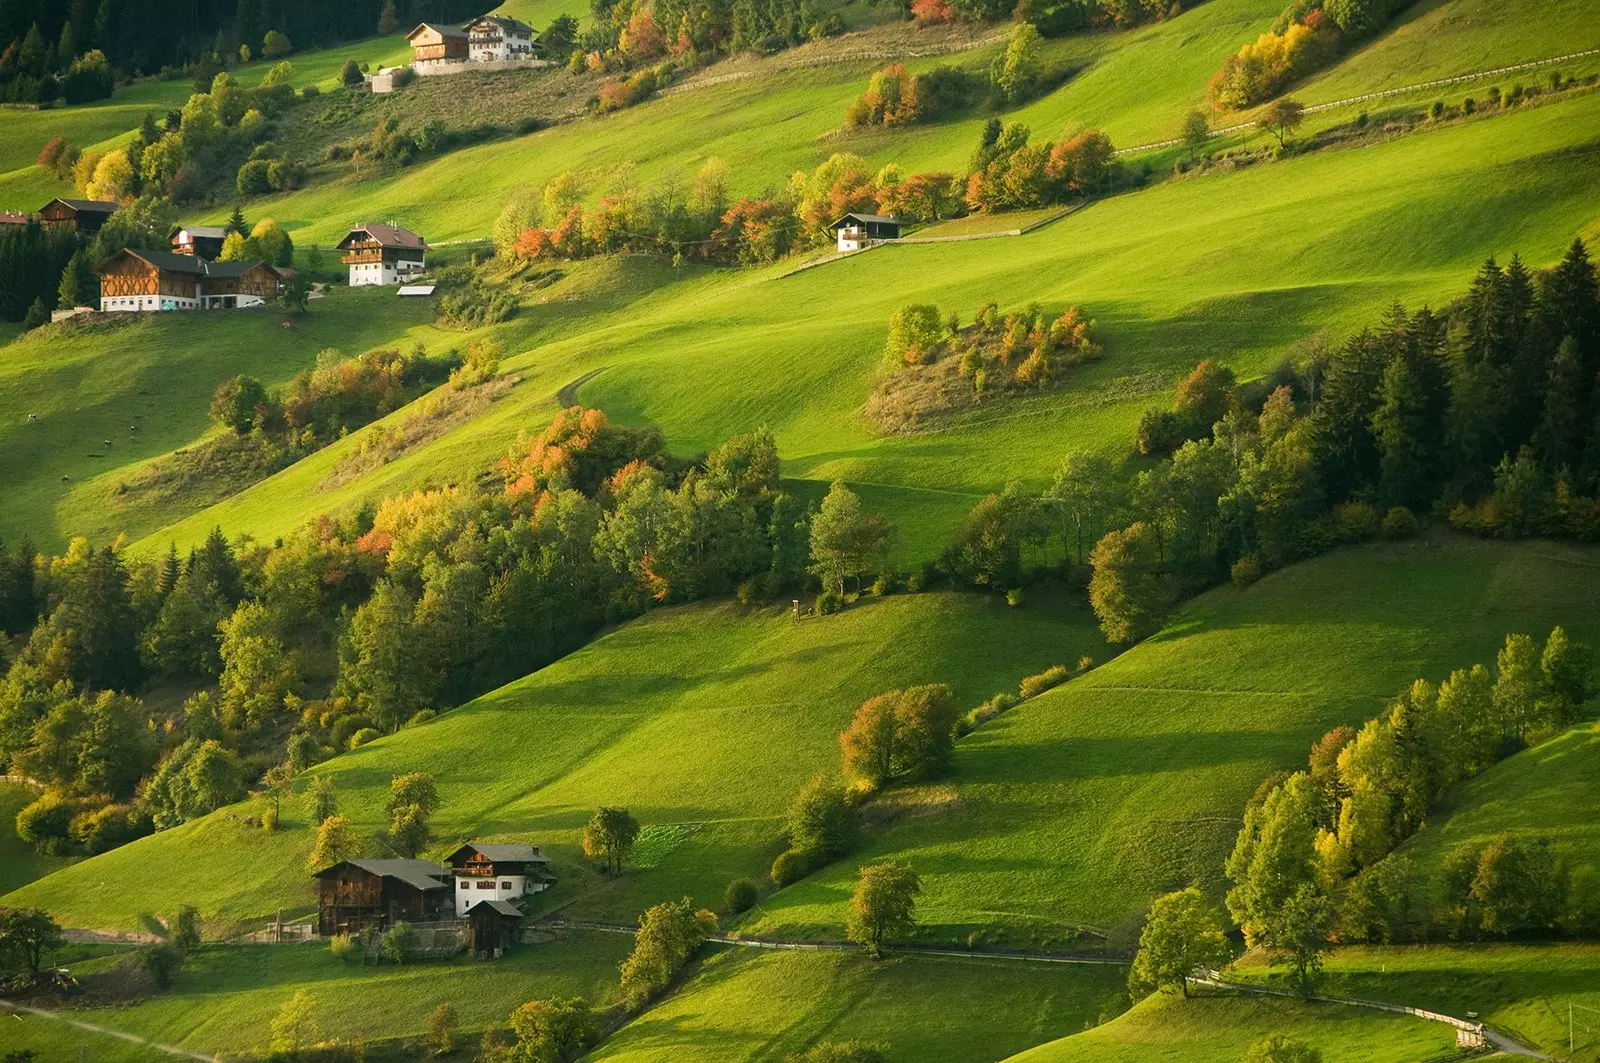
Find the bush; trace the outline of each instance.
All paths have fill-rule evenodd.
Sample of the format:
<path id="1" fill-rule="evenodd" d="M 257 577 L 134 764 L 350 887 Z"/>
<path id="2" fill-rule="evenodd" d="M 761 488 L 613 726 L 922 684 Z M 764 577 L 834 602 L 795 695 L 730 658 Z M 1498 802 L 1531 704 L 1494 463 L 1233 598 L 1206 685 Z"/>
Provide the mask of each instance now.
<path id="1" fill-rule="evenodd" d="M 815 613 L 820 616 L 830 615 L 842 611 L 846 603 L 844 594 L 833 591 L 824 591 L 818 595 L 815 601 Z"/>
<path id="2" fill-rule="evenodd" d="M 775 860 L 770 871 L 770 876 L 773 882 L 780 887 L 789 885 L 805 877 L 811 870 L 812 862 L 810 854 L 796 849 L 789 849 L 780 854 Z"/>
<path id="3" fill-rule="evenodd" d="M 308 84 L 301 89 L 301 94 L 304 99 L 310 100 L 320 96 L 320 88 L 315 84 Z"/>
<path id="4" fill-rule="evenodd" d="M 1446 106 L 1443 100 L 1435 100 L 1430 107 L 1430 116 L 1433 120 L 1438 121 L 1444 117 L 1446 110 Z"/>
<path id="5" fill-rule="evenodd" d="M 74 805 L 58 792 L 48 791 L 20 811 L 16 816 L 15 827 L 19 837 L 45 853 L 53 853 L 65 847 L 75 810 Z"/>
<path id="6" fill-rule="evenodd" d="M 164 942 L 158 942 L 144 947 L 140 952 L 140 963 L 150 974 L 158 989 L 165 990 L 171 987 L 184 960 L 184 953 L 174 945 Z"/>
<path id="7" fill-rule="evenodd" d="M 430 709 L 423 709 L 415 713 L 402 725 L 407 728 L 423 725 L 437 718 L 438 713 L 434 710 Z"/>
<path id="8" fill-rule="evenodd" d="M 737 590 L 737 599 L 741 605 L 749 606 L 761 604 L 772 601 L 777 595 L 779 588 L 777 576 L 770 571 L 765 571 L 741 583 Z"/>
<path id="9" fill-rule="evenodd" d="M 333 936 L 330 941 L 330 951 L 334 957 L 344 962 L 350 962 L 359 957 L 362 952 L 361 945 L 347 933 L 341 933 Z"/>
<path id="10" fill-rule="evenodd" d="M 1230 574 L 1233 582 L 1237 587 L 1242 588 L 1248 587 L 1259 579 L 1263 573 L 1261 560 L 1258 554 L 1251 553 L 1240 558 L 1232 565 Z"/>
<path id="11" fill-rule="evenodd" d="M 759 891 L 755 882 L 746 876 L 730 881 L 725 890 L 724 897 L 724 909 L 731 914 L 740 914 L 753 908 L 759 899 Z"/>
<path id="12" fill-rule="evenodd" d="M 967 734 L 1018 704 L 1019 699 L 1007 691 L 997 694 L 966 714 L 960 725 L 960 733 Z"/>
<path id="13" fill-rule="evenodd" d="M 381 736 L 377 729 L 370 727 L 364 727 L 354 732 L 349 738 L 347 748 L 352 750 L 364 745 Z"/>
<path id="14" fill-rule="evenodd" d="M 279 820 L 279 813 L 276 807 L 269 806 L 262 811 L 261 820 L 261 826 L 264 831 L 271 832 L 276 831 Z"/>
<path id="15" fill-rule="evenodd" d="M 877 576 L 872 585 L 871 589 L 874 596 L 883 597 L 892 594 L 896 588 L 896 579 L 893 573 L 886 571 Z"/>
<path id="16" fill-rule="evenodd" d="M 1024 591 L 1020 588 L 1016 588 L 1006 591 L 1005 595 L 1008 606 L 1013 607 L 1017 607 L 1023 604 L 1025 598 Z"/>
<path id="17" fill-rule="evenodd" d="M 341 81 L 347 88 L 362 84 L 363 78 L 359 64 L 352 58 L 346 60 L 341 69 L 340 75 Z"/>
<path id="18" fill-rule="evenodd" d="M 1041 673 L 1024 678 L 1019 685 L 1022 698 L 1032 698 L 1064 682 L 1069 677 L 1069 669 L 1064 665 L 1056 665 Z"/>
<path id="19" fill-rule="evenodd" d="M 398 964 L 403 964 L 414 955 L 417 944 L 417 931 L 404 921 L 396 923 L 383 933 L 380 946 L 380 953 L 383 959 Z"/>
<path id="20" fill-rule="evenodd" d="M 236 180 L 236 189 L 240 195 L 253 195 L 262 194 L 272 191 L 272 184 L 270 178 L 270 162 L 264 159 L 258 159 L 244 163 L 238 170 Z"/>
<path id="21" fill-rule="evenodd" d="M 1378 520 L 1376 512 L 1370 504 L 1363 502 L 1352 502 L 1336 506 L 1333 511 L 1333 517 L 1336 537 L 1342 542 L 1358 542 L 1372 538 L 1378 531 Z"/>
<path id="22" fill-rule="evenodd" d="M 337 750 L 350 748 L 350 739 L 358 731 L 371 728 L 372 723 L 367 717 L 360 715 L 350 715 L 337 718 L 329 727 L 329 743 Z"/>
<path id="23" fill-rule="evenodd" d="M 1418 523 L 1410 508 L 1399 506 L 1387 510 L 1382 523 L 1382 533 L 1385 538 L 1393 540 L 1409 538 L 1415 535 L 1418 529 Z"/>

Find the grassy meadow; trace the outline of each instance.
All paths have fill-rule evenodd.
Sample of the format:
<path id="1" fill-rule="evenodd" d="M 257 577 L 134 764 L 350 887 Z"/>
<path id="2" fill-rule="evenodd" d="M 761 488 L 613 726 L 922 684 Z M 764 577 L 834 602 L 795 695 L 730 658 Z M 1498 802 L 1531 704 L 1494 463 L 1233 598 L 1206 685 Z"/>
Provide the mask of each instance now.
<path id="1" fill-rule="evenodd" d="M 1132 947 L 1142 907 L 1157 893 L 1194 883 L 1220 890 L 1222 864 L 1237 834 L 1243 804 L 1267 774 L 1302 764 L 1311 743 L 1336 724 L 1360 724 L 1419 675 L 1438 681 L 1456 667 L 1492 660 L 1507 631 L 1547 632 L 1556 622 L 1592 644 L 1600 633 L 1592 594 L 1595 550 L 1541 543 L 1493 544 L 1440 534 L 1402 544 L 1353 547 L 1273 574 L 1245 591 L 1222 588 L 1195 600 L 1161 633 L 1084 676 L 1013 710 L 959 743 L 952 775 L 959 799 L 940 815 L 902 821 L 870 839 L 860 852 L 770 897 L 746 929 L 774 935 L 837 935 L 859 865 L 893 855 L 922 874 L 921 918 L 928 937 L 951 939 L 976 931 L 985 942 L 1015 947 L 1058 944 L 1064 923 L 1106 930 L 1114 944 Z"/>
<path id="2" fill-rule="evenodd" d="M 70 864 L 69 858 L 41 856 L 31 844 L 23 842 L 14 829 L 16 814 L 38 797 L 38 791 L 21 783 L 0 781 L 0 893 L 8 892 Z"/>
<path id="3" fill-rule="evenodd" d="M 692 454 L 764 424 L 774 430 L 789 479 L 852 482 L 901 524 L 904 558 L 929 557 L 976 497 L 1014 478 L 1040 483 L 1070 450 L 1127 453 L 1138 416 L 1202 358 L 1219 356 L 1243 378 L 1263 372 L 1301 342 L 1322 332 L 1336 339 L 1373 321 L 1393 302 L 1436 305 L 1461 293 L 1483 258 L 1521 253 L 1531 264 L 1549 263 L 1596 220 L 1586 167 L 1600 144 L 1600 96 L 1585 96 L 1480 122 L 1450 126 L 1358 150 L 1333 151 L 1165 184 L 1097 203 L 1023 238 L 887 248 L 787 277 L 780 270 L 693 270 L 671 284 L 662 264 L 586 263 L 605 277 L 584 282 L 578 303 L 554 293 L 497 329 L 510 354 L 503 368 L 523 378 L 517 390 L 473 422 L 359 480 L 326 489 L 318 486 L 366 438 L 361 432 L 163 532 L 153 544 L 197 542 L 213 524 L 266 537 L 286 534 L 313 516 L 490 465 L 522 429 L 540 429 L 554 412 L 551 395 L 585 377 L 575 397 L 624 423 L 660 426 L 675 452 Z M 858 415 L 876 373 L 889 315 L 909 301 L 928 301 L 969 316 L 988 297 L 1008 306 L 1080 304 L 1093 319 L 1106 353 L 1054 391 L 969 411 L 934 433 L 881 437 Z M 34 507 L 59 502 L 60 486 L 40 479 Z M 63 531 L 82 520 L 69 510 L 53 517 Z M 1342 211 L 1328 213 L 1328 188 L 1340 188 Z M 315 303 L 312 318 L 348 304 Z"/>
<path id="4" fill-rule="evenodd" d="M 796 624 L 783 607 L 751 611 L 729 604 L 666 609 L 627 624 L 563 660 L 418 728 L 406 729 L 313 769 L 334 777 L 342 812 L 364 833 L 380 827 L 390 777 L 425 766 L 438 777 L 443 801 L 435 829 L 441 854 L 468 839 L 534 839 L 554 856 L 561 882 L 538 908 L 571 901 L 565 913 L 625 921 L 662 898 L 692 894 L 702 905 L 719 906 L 726 882 L 741 875 L 762 876 L 780 848 L 781 819 L 792 795 L 814 774 L 838 765 L 837 735 L 861 701 L 886 689 L 923 682 L 949 682 L 964 705 L 974 706 L 996 691 L 1013 689 L 1024 675 L 1105 650 L 1086 607 L 1009 609 L 1000 598 L 947 593 L 873 599 L 837 617 Z M 46 903 L 69 926 L 138 927 L 139 915 L 193 902 L 217 930 L 237 920 L 268 918 L 280 906 L 306 911 L 313 899 L 304 865 L 312 839 L 299 801 L 290 801 L 282 830 L 269 834 L 218 813 L 131 844 L 11 894 L 4 903 Z M 597 877 L 579 855 L 578 836 L 593 809 L 606 803 L 627 806 L 645 827 L 636 868 L 616 881 Z M 168 869 L 156 878 L 136 871 L 153 865 Z"/>
<path id="5" fill-rule="evenodd" d="M 875 963 L 857 954 L 760 951 L 742 948 L 717 949 L 694 967 L 688 983 L 612 1036 L 586 1059 L 631 1063 L 769 1063 L 822 1041 L 862 1040 L 887 1045 L 892 1059 L 936 1063 L 986 1063 L 1075 1031 L 1122 1008 L 1125 971 L 1121 966 L 1067 966 L 962 958 L 897 956 Z M 953 1036 L 949 1024 L 952 1007 L 962 1016 L 960 1036 Z"/>
<path id="6" fill-rule="evenodd" d="M 1254 1042 L 1278 1034 L 1302 1041 L 1321 1052 L 1324 1063 L 1411 1063 L 1422 1059 L 1449 1058 L 1454 1045 L 1454 1029 L 1410 1016 L 1387 1014 L 1340 1005 L 1217 993 L 1186 1000 L 1174 995 L 1154 995 L 1108 1023 L 1010 1057 L 1009 1063 L 1117 1063 L 1132 1059 L 1154 1063 L 1237 1063 Z"/>

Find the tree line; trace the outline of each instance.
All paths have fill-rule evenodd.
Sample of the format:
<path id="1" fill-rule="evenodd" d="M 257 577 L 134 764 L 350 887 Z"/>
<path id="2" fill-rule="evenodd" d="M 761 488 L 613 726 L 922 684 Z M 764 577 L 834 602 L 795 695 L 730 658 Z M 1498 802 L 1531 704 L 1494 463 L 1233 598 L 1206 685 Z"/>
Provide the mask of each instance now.
<path id="1" fill-rule="evenodd" d="M 1228 57 L 1207 88 L 1216 109 L 1237 109 L 1255 106 L 1277 95 L 1286 86 L 1319 70 L 1337 55 L 1380 31 L 1395 13 L 1409 5 L 1412 0 L 1296 0 L 1278 18 L 1273 28 Z"/>
<path id="2" fill-rule="evenodd" d="M 63 557 L 40 556 L 27 544 L 0 553 L 0 620 L 21 643 L 0 687 L 0 757 L 47 789 L 25 814 L 28 838 L 45 849 L 101 851 L 142 832 L 179 823 L 241 798 L 246 787 L 431 716 L 535 669 L 576 647 L 594 630 L 663 602 L 682 602 L 738 590 L 745 601 L 762 601 L 815 576 L 835 586 L 882 563 L 889 527 L 840 484 L 818 511 L 779 487 L 777 451 L 769 433 L 740 436 L 700 459 L 669 456 L 659 432 L 615 427 L 598 411 L 572 408 L 536 437 L 522 436 L 501 464 L 499 489 L 444 488 L 393 497 L 342 519 L 320 518 L 278 544 L 230 543 L 216 530 L 194 551 L 132 563 L 114 549 L 75 540 Z M 144 685 L 157 678 L 200 687 L 178 711 L 141 701 Z M 241 400 L 236 390 L 221 410 L 229 420 L 256 422 L 266 402 Z M 303 408 L 318 408 L 318 375 L 346 379 L 348 365 L 312 371 Z M 302 405 L 298 383 L 283 400 L 289 413 Z"/>

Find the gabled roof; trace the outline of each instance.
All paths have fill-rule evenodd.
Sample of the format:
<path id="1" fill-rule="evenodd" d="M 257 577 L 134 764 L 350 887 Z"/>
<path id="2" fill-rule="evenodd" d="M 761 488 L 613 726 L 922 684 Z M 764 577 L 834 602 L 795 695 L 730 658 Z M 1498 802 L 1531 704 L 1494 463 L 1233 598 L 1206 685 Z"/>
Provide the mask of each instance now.
<path id="1" fill-rule="evenodd" d="M 459 862 L 464 862 L 475 853 L 494 863 L 547 863 L 549 859 L 542 855 L 538 846 L 529 844 L 507 843 L 468 843 L 461 846 L 445 859 L 453 865 Z"/>
<path id="2" fill-rule="evenodd" d="M 341 250 L 356 239 L 358 234 L 365 233 L 369 238 L 378 241 L 383 248 L 395 248 L 415 250 L 425 250 L 427 246 L 426 241 L 415 233 L 401 227 L 384 224 L 362 224 L 352 228 L 336 247 Z"/>
<path id="3" fill-rule="evenodd" d="M 68 199 L 59 197 L 46 203 L 41 211 L 56 203 L 60 203 L 80 212 L 110 214 L 121 208 L 121 204 L 114 201 L 106 201 L 82 199 Z"/>
<path id="4" fill-rule="evenodd" d="M 439 865 L 421 859 L 357 859 L 342 861 L 316 873 L 313 877 L 322 878 L 329 877 L 343 867 L 354 867 L 380 877 L 397 879 L 422 891 L 451 888 L 445 872 Z"/>
<path id="5" fill-rule="evenodd" d="M 270 264 L 260 260 L 219 262 L 207 260 L 196 255 L 154 250 L 138 250 L 125 248 L 101 264 L 96 271 L 103 271 L 108 265 L 124 256 L 137 258 L 162 271 L 211 278 L 229 278 L 241 276 L 259 265 L 283 277 L 283 272 Z"/>
<path id="6" fill-rule="evenodd" d="M 513 18 L 495 15 L 485 15 L 469 23 L 469 29 L 483 23 L 489 23 L 499 26 L 503 32 L 520 36 L 531 36 L 534 32 L 531 26 Z"/>
<path id="7" fill-rule="evenodd" d="M 497 899 L 490 899 L 473 904 L 468 911 L 469 916 L 480 908 L 487 908 L 503 916 L 521 919 L 524 913 L 515 905 L 508 901 Z"/>
<path id="8" fill-rule="evenodd" d="M 454 26 L 442 25 L 426 22 L 422 22 L 407 35 L 408 42 L 424 30 L 432 30 L 446 38 L 458 37 L 463 38 L 467 36 L 467 32 L 463 29 Z"/>
<path id="9" fill-rule="evenodd" d="M 178 225 L 173 228 L 169 234 L 169 240 L 175 238 L 180 232 L 187 232 L 194 237 L 206 239 L 225 239 L 229 231 L 223 227 L 187 225 Z"/>
<path id="10" fill-rule="evenodd" d="M 862 223 L 869 223 L 901 225 L 902 221 L 896 217 L 859 213 L 849 213 L 830 225 L 829 229 L 837 229 L 842 227 L 853 220 Z"/>

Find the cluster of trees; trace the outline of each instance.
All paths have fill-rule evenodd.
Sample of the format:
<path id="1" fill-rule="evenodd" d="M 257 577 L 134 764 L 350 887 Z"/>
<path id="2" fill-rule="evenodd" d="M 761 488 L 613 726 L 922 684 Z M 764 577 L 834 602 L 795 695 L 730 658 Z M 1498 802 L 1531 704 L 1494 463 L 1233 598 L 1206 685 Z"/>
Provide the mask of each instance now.
<path id="1" fill-rule="evenodd" d="M 846 125 L 851 128 L 873 125 L 898 126 L 938 120 L 975 103 L 981 90 L 977 80 L 967 72 L 942 64 L 924 73 L 913 75 L 907 72 L 903 63 L 894 63 L 876 72 L 870 78 L 867 90 L 846 109 Z"/>
<path id="2" fill-rule="evenodd" d="M 1407 4 L 1410 0 L 1296 0 L 1279 18 L 1275 27 L 1227 58 L 1207 87 L 1213 105 L 1219 109 L 1252 107 L 1277 95 L 1285 86 L 1317 70 L 1343 49 L 1375 33 L 1386 24 L 1393 13 Z"/>
<path id="3" fill-rule="evenodd" d="M 673 460 L 655 431 L 616 428 L 598 412 L 574 407 L 536 438 L 523 437 L 502 465 L 504 490 L 442 489 L 395 497 L 343 520 L 319 519 L 278 545 L 233 545 L 216 532 L 185 561 L 176 552 L 131 566 L 117 552 L 75 540 L 65 557 L 0 556 L 0 595 L 7 632 L 26 637 L 0 688 L 0 758 L 49 787 L 26 818 L 31 838 L 48 847 L 102 848 L 146 829 L 169 826 L 236 800 L 258 779 L 268 788 L 321 758 L 459 703 L 569 652 L 598 626 L 647 608 L 740 589 L 746 600 L 764 600 L 817 574 L 838 584 L 881 561 L 887 527 L 840 485 L 814 520 L 805 504 L 779 489 L 777 450 L 769 433 L 737 437 L 697 462 Z M 323 367 L 283 396 L 284 411 L 304 410 L 307 426 L 342 410 L 340 382 L 366 364 Z M 137 696 L 147 679 L 166 676 L 208 684 L 176 713 L 156 713 Z M 236 426 L 255 425 L 266 395 L 240 386 L 221 405 Z"/>
<path id="4" fill-rule="evenodd" d="M 701 66 L 723 55 L 751 51 L 769 54 L 810 40 L 836 35 L 844 30 L 839 16 L 808 0 L 724 0 L 712 5 L 697 5 L 681 0 L 591 0 L 591 26 L 578 37 L 571 61 L 575 69 L 614 69 L 650 65 L 666 58 L 689 67 Z"/>
<path id="5" fill-rule="evenodd" d="M 1435 899 L 1410 859 L 1390 854 L 1402 840 L 1419 830 L 1448 789 L 1521 747 L 1571 725 L 1595 690 L 1592 654 L 1556 628 L 1542 647 L 1526 635 L 1508 636 L 1492 673 L 1481 665 L 1455 671 L 1438 687 L 1421 679 L 1360 730 L 1341 726 L 1314 744 L 1306 771 L 1268 779 L 1250 802 L 1226 871 L 1233 884 L 1226 901 L 1249 944 L 1295 942 L 1320 949 L 1332 935 L 1344 940 L 1419 940 L 1436 931 L 1451 935 L 1539 933 L 1562 919 L 1575 929 L 1591 929 L 1600 913 L 1600 876 L 1590 867 L 1568 875 L 1554 863 L 1545 845 L 1505 836 L 1456 848 L 1444 862 L 1442 894 Z"/>
<path id="6" fill-rule="evenodd" d="M 1227 368 L 1204 362 L 1178 386 L 1172 408 L 1147 414 L 1138 430 L 1141 453 L 1171 456 L 1138 475 L 1117 515 L 1134 519 L 1106 535 L 1094 549 L 1091 598 L 1107 636 L 1122 642 L 1149 634 L 1178 599 L 1230 572 L 1242 584 L 1271 568 L 1374 534 L 1405 535 L 1416 529 L 1416 513 L 1446 513 L 1456 526 L 1497 537 L 1547 533 L 1589 540 L 1600 536 L 1600 309 L 1596 272 L 1581 242 L 1575 242 L 1559 266 L 1534 274 L 1514 258 L 1508 267 L 1486 263 L 1466 296 L 1442 312 L 1390 310 L 1379 327 L 1362 331 L 1336 350 L 1318 348 L 1256 381 L 1238 386 Z"/>
<path id="7" fill-rule="evenodd" d="M 59 281 L 68 266 L 80 252 L 84 243 L 75 232 L 66 229 L 46 230 L 35 220 L 23 225 L 0 226 L 0 320 L 27 323 L 30 328 L 49 321 L 49 312 L 57 306 Z"/>
<path id="8" fill-rule="evenodd" d="M 972 325 L 963 327 L 957 313 L 943 318 L 935 305 L 915 304 L 898 309 L 892 317 L 885 349 L 886 372 L 876 381 L 867 414 L 883 429 L 891 431 L 915 427 L 926 416 L 983 400 L 986 396 L 1043 388 L 1056 381 L 1069 368 L 1097 358 L 1102 350 L 1092 337 L 1093 324 L 1076 305 L 1054 317 L 1035 304 L 1002 317 L 997 304 L 990 302 L 977 309 Z"/>
<path id="9" fill-rule="evenodd" d="M 332 5 L 306 0 L 199 0 L 175 10 L 152 0 L 11 0 L 0 7 L 0 55 L 9 55 L 15 63 L 53 73 L 67 67 L 73 57 L 97 49 L 120 76 L 150 75 L 173 70 L 193 70 L 208 61 L 214 64 L 237 56 L 286 54 L 291 40 L 305 47 L 321 47 L 378 33 L 388 35 L 423 20 L 455 22 L 480 14 L 490 5 L 472 0 L 360 0 Z"/>
<path id="10" fill-rule="evenodd" d="M 1058 142 L 1030 143 L 1031 130 L 1019 123 L 1003 124 L 997 117 L 987 121 L 969 165 L 964 194 L 965 206 L 972 211 L 1018 209 L 1061 203 L 1107 191 L 1116 179 L 1114 148 L 1108 136 L 1098 130 L 1083 131 Z"/>
<path id="11" fill-rule="evenodd" d="M 14 39 L 0 51 L 0 102 L 49 104 L 61 100 L 72 105 L 110 97 L 114 91 L 115 76 L 104 52 L 98 49 L 88 49 L 79 54 L 75 50 L 77 43 L 69 32 L 57 40 L 46 41 L 36 22 L 19 41 Z"/>

